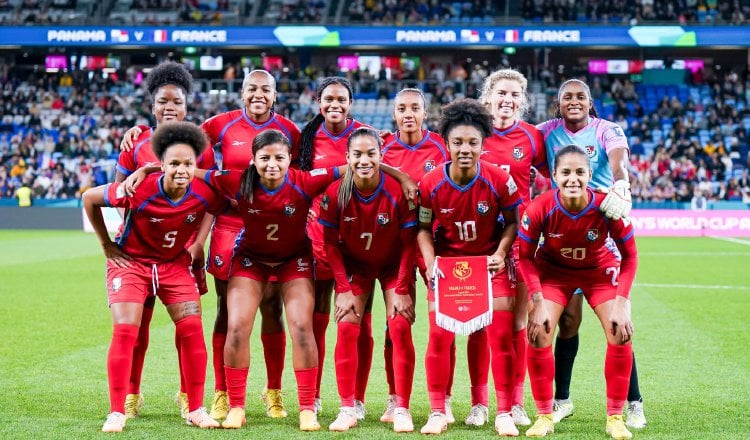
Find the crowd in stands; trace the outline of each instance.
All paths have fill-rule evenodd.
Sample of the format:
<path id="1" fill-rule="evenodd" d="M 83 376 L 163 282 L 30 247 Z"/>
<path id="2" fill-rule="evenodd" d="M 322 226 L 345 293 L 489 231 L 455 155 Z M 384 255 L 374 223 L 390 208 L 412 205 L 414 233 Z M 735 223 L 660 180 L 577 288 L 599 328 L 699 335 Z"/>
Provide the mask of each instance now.
<path id="1" fill-rule="evenodd" d="M 573 76 L 581 77 L 589 83 L 600 116 L 618 122 L 629 138 L 631 147 L 631 181 L 633 198 L 639 202 L 689 202 L 695 195 L 705 196 L 707 200 L 726 200 L 750 203 L 750 159 L 748 154 L 750 123 L 750 79 L 745 72 L 724 71 L 694 76 L 692 84 L 665 87 L 645 86 L 615 77 L 599 76 L 587 77 L 579 71 L 560 73 L 542 70 L 537 79 L 541 90 L 551 97 L 547 117 L 554 117 L 553 99 L 560 81 Z M 4 65 L 0 70 L 2 93 L 0 97 L 0 197 L 12 197 L 16 188 L 25 183 L 32 188 L 35 196 L 52 199 L 77 197 L 88 187 L 106 182 L 112 178 L 120 139 L 126 129 L 138 124 L 153 125 L 149 100 L 142 87 L 134 86 L 134 72 L 124 71 L 119 82 L 86 72 L 21 74 Z M 280 95 L 275 110 L 302 125 L 316 114 L 315 89 L 318 79 L 330 75 L 348 76 L 356 85 L 354 115 L 361 120 L 361 112 L 373 110 L 375 119 L 363 119 L 378 128 L 392 129 L 389 103 L 396 91 L 384 76 L 355 71 L 341 72 L 335 66 L 324 69 L 272 69 Z M 414 85 L 425 79 L 424 88 L 429 98 L 429 123 L 436 121 L 442 105 L 462 96 L 476 97 L 478 86 L 493 66 L 449 66 L 433 65 L 404 76 L 414 76 Z M 189 107 L 188 120 L 199 123 L 211 116 L 242 106 L 238 93 L 211 94 L 204 91 L 195 93 Z M 531 111 L 525 119 L 535 123 L 536 111 Z M 539 179 L 538 186 L 543 189 L 548 185 Z"/>
<path id="2" fill-rule="evenodd" d="M 633 1 L 619 0 L 603 2 L 596 0 L 571 1 L 566 0 L 523 0 L 521 8 L 521 16 L 525 21 L 550 23 L 565 22 L 584 22 L 635 25 L 647 22 L 676 22 L 682 24 L 745 24 L 750 13 L 750 4 L 744 1 L 732 0 L 637 0 Z"/>
<path id="3" fill-rule="evenodd" d="M 352 23 L 364 23 L 380 25 L 401 25 L 457 23 L 491 24 L 493 17 L 501 12 L 495 9 L 495 2 L 490 0 L 456 1 L 422 0 L 388 0 L 384 1 L 364 0 L 354 0 L 348 6 L 348 21 Z"/>

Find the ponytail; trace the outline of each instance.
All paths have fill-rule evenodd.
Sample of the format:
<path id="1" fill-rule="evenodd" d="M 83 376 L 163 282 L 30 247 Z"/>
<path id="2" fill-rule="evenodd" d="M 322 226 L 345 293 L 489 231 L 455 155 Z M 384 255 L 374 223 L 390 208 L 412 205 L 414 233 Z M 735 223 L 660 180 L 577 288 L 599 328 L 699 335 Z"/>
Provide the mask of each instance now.
<path id="1" fill-rule="evenodd" d="M 253 191 L 255 186 L 259 179 L 259 175 L 256 168 L 254 164 L 250 164 L 243 172 L 241 179 L 240 193 L 249 203 L 253 203 Z"/>
<path id="2" fill-rule="evenodd" d="M 318 130 L 325 120 L 323 114 L 319 113 L 310 121 L 306 124 L 301 133 L 300 148 L 300 158 L 299 162 L 300 170 L 304 171 L 308 171 L 312 169 L 312 165 L 314 142 L 315 136 Z"/>
<path id="3" fill-rule="evenodd" d="M 346 170 L 344 175 L 341 179 L 341 183 L 337 194 L 338 198 L 338 205 L 339 213 L 343 211 L 350 201 L 354 190 L 354 173 L 350 166 Z"/>

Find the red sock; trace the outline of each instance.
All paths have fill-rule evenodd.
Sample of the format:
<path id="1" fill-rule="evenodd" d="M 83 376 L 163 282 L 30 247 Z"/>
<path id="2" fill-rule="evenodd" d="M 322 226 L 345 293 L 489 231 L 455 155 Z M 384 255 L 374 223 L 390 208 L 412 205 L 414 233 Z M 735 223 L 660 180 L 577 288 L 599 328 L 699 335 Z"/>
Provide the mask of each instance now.
<path id="1" fill-rule="evenodd" d="M 515 357 L 515 381 L 512 399 L 512 405 L 524 405 L 524 388 L 527 366 L 527 349 L 528 345 L 526 328 L 513 333 L 513 341 Z"/>
<path id="2" fill-rule="evenodd" d="M 115 324 L 113 327 L 113 333 L 107 357 L 107 365 L 110 400 L 110 412 L 116 412 L 125 413 L 125 407 L 124 409 L 127 388 L 132 362 L 133 351 L 139 331 L 139 327 L 134 325 L 124 324 Z"/>
<path id="3" fill-rule="evenodd" d="M 184 370 L 186 390 L 189 405 L 189 411 L 193 411 L 199 409 L 203 404 L 207 355 L 201 319 L 200 315 L 192 315 L 184 318 L 177 322 L 175 332 L 180 340 L 180 348 L 179 357 Z"/>
<path id="4" fill-rule="evenodd" d="M 241 408 L 245 408 L 247 378 L 249 370 L 249 368 L 235 368 L 227 366 L 224 366 L 224 372 L 226 379 L 226 387 L 228 395 L 229 404 L 231 408 L 237 407 Z"/>
<path id="5" fill-rule="evenodd" d="M 468 336 L 467 345 L 467 355 L 468 367 L 471 385 L 471 393 L 472 405 L 481 404 L 487 407 L 489 401 L 488 388 L 490 361 L 490 355 L 488 339 L 488 334 L 485 328 Z"/>
<path id="6" fill-rule="evenodd" d="M 605 359 L 605 373 L 607 401 L 607 415 L 621 414 L 627 397 L 632 366 L 632 346 L 630 342 L 624 345 L 618 345 L 608 344 Z"/>
<path id="7" fill-rule="evenodd" d="M 512 330 L 514 316 L 512 311 L 494 311 L 492 324 L 487 327 L 488 334 L 491 353 L 491 361 L 497 401 L 497 414 L 510 412 L 511 408 L 512 392 L 515 378 L 514 371 L 513 333 Z"/>
<path id="8" fill-rule="evenodd" d="M 261 339 L 267 374 L 267 389 L 281 389 L 282 385 L 282 378 L 285 360 L 286 336 L 286 332 L 282 331 L 277 333 L 261 334 Z"/>
<path id="9" fill-rule="evenodd" d="M 410 398 L 412 390 L 415 362 L 415 351 L 412 338 L 411 325 L 402 315 L 398 315 L 388 320 L 388 330 L 393 341 L 394 365 L 394 371 L 396 402 L 396 407 L 409 408 Z"/>
<path id="10" fill-rule="evenodd" d="M 295 375 L 297 383 L 299 407 L 300 411 L 307 410 L 314 411 L 314 406 L 316 394 L 316 385 L 315 385 L 318 375 L 318 370 L 317 366 L 312 368 L 304 369 L 295 369 Z"/>
<path id="11" fill-rule="evenodd" d="M 336 379 L 339 394 L 342 407 L 354 407 L 358 361 L 358 339 L 361 331 L 360 325 L 346 322 L 339 322 L 337 330 L 337 339 L 334 352 Z"/>
<path id="12" fill-rule="evenodd" d="M 532 346 L 528 346 L 528 369 L 532 392 L 533 397 L 539 414 L 552 414 L 553 410 L 553 384 L 555 372 L 555 364 L 553 354 L 552 345 L 541 348 L 536 348 Z"/>
<path id="13" fill-rule="evenodd" d="M 384 348 L 384 364 L 389 395 L 395 395 L 396 393 L 394 374 L 394 352 L 392 340 L 391 340 L 389 331 L 390 327 L 388 326 L 385 331 Z"/>
<path id="14" fill-rule="evenodd" d="M 448 331 L 437 326 L 435 319 L 435 312 L 429 312 L 429 336 L 427 350 L 425 358 L 425 365 L 430 406 L 432 411 L 445 412 L 445 404 L 446 390 L 450 373 L 450 346 L 454 343 L 455 335 Z"/>
<path id="15" fill-rule="evenodd" d="M 142 374 L 146 353 L 149 343 L 149 338 L 150 334 L 149 329 L 154 310 L 154 307 L 144 307 L 136 343 L 133 352 L 133 357 L 127 394 L 139 394 Z"/>
<path id="16" fill-rule="evenodd" d="M 219 333 L 214 331 L 212 338 L 212 356 L 215 379 L 215 391 L 227 391 L 227 380 L 225 375 L 224 360 L 224 347 L 226 342 L 227 334 L 225 333 Z"/>
<path id="17" fill-rule="evenodd" d="M 445 391 L 446 396 L 452 396 L 452 388 L 454 380 L 455 373 L 456 359 L 456 348 L 455 337 L 449 349 L 450 351 L 449 356 L 450 368 L 450 372 L 447 383 L 446 388 L 446 393 Z"/>
<path id="18" fill-rule="evenodd" d="M 313 333 L 317 345 L 319 361 L 318 364 L 316 383 L 316 392 L 315 397 L 320 397 L 320 393 L 325 355 L 326 351 L 326 332 L 330 318 L 330 314 L 315 312 L 313 315 Z"/>
<path id="19" fill-rule="evenodd" d="M 180 355 L 181 351 L 181 345 L 180 338 L 175 331 L 174 339 L 175 347 L 178 354 L 177 358 L 178 362 L 178 366 L 180 378 L 180 386 L 179 393 L 187 393 L 187 387 L 182 360 Z"/>
<path id="20" fill-rule="evenodd" d="M 372 313 L 365 313 L 362 318 L 360 329 L 359 337 L 357 341 L 357 353 L 358 357 L 356 383 L 355 399 L 365 403 L 365 396 L 372 364 L 374 345 L 374 340 L 372 330 Z"/>

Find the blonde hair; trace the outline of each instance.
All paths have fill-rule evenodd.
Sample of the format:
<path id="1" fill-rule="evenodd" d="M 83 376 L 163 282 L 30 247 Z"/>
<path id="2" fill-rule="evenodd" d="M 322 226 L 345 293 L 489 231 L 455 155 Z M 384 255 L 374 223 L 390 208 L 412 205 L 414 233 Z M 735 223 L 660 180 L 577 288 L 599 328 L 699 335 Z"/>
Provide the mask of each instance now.
<path id="1" fill-rule="evenodd" d="M 522 117 L 529 109 L 529 99 L 527 91 L 528 82 L 524 75 L 516 70 L 512 69 L 501 69 L 490 74 L 483 83 L 482 87 L 482 91 L 480 95 L 479 100 L 482 104 L 488 107 L 491 93 L 497 82 L 504 79 L 518 82 L 521 86 L 522 90 L 523 100 L 518 110 L 518 117 Z"/>

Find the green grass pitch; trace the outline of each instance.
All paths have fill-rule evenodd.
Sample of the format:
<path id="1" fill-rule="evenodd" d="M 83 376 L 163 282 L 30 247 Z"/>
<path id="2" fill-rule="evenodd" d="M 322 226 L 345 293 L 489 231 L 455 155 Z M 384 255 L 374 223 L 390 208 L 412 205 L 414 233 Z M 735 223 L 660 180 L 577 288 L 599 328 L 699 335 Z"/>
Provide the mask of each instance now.
<path id="1" fill-rule="evenodd" d="M 636 439 L 750 438 L 750 332 L 747 325 L 750 314 L 750 239 L 732 241 L 708 238 L 639 238 L 640 267 L 632 295 L 636 334 L 634 346 L 649 425 L 634 435 Z M 68 231 L 0 231 L 0 413 L 0 439 L 105 438 L 100 429 L 108 410 L 106 355 L 112 328 L 104 288 L 104 259 L 94 235 Z M 266 419 L 259 395 L 266 380 L 257 327 L 251 340 L 252 362 L 248 388 L 248 426 L 238 431 L 201 431 L 182 423 L 172 397 L 179 386 L 172 325 L 162 305 L 158 306 L 152 325 L 142 389 L 147 403 L 138 419 L 129 422 L 124 433 L 109 436 L 121 438 L 328 438 L 334 436 L 325 430 L 305 435 L 297 430 L 296 395 L 289 348 L 284 380 L 285 398 L 291 416 L 282 421 Z M 553 439 L 607 439 L 604 429 L 605 400 L 603 372 L 604 336 L 593 314 L 587 307 L 571 389 L 577 414 L 557 426 Z M 368 419 L 340 438 L 395 438 L 389 427 L 379 422 L 387 391 L 384 378 L 382 354 L 383 305 L 377 301 L 374 316 L 376 348 L 367 399 Z M 468 428 L 461 423 L 469 408 L 469 388 L 465 360 L 465 338 L 460 337 L 453 403 L 457 421 L 442 438 L 493 437 L 492 427 Z M 427 337 L 424 293 L 419 294 L 419 317 L 414 329 L 417 360 L 412 408 L 417 431 L 425 421 L 428 411 L 423 360 Z M 325 429 L 335 416 L 338 405 L 332 356 L 335 339 L 335 325 L 328 327 L 328 352 L 323 387 L 324 411 L 319 420 Z M 209 343 L 215 309 L 213 292 L 203 297 L 204 325 Z M 214 382 L 209 355 L 205 404 L 209 406 Z M 533 418 L 534 406 L 527 385 L 526 405 Z M 401 435 L 412 439 L 420 434 Z"/>

